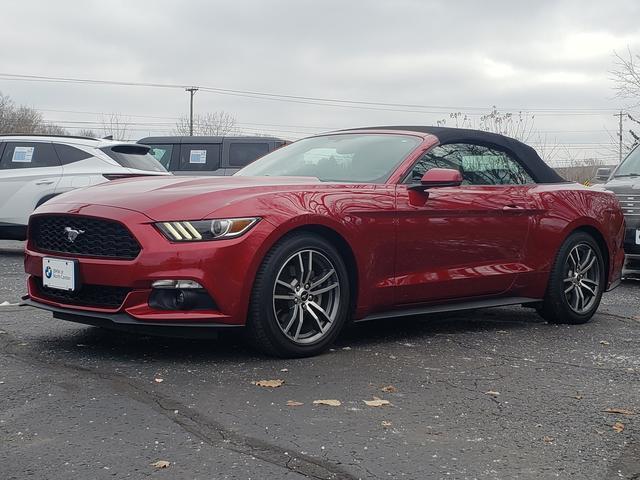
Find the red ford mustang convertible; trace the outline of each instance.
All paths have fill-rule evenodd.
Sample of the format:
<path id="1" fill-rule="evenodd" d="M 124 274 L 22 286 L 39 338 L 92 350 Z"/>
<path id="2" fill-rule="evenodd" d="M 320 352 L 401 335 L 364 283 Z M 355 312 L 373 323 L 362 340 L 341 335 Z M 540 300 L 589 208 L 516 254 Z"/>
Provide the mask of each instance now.
<path id="1" fill-rule="evenodd" d="M 544 163 L 532 148 L 504 136 L 470 130 L 428 127 L 379 127 L 335 132 L 303 139 L 263 157 L 230 178 L 155 177 L 119 180 L 62 195 L 41 206 L 30 219 L 25 265 L 29 277 L 26 304 L 52 311 L 54 317 L 94 325 L 131 330 L 158 329 L 172 334 L 185 327 L 200 333 L 209 328 L 244 326 L 252 342 L 269 354 L 285 356 L 316 355 L 332 343 L 346 322 L 513 304 L 532 306 L 548 321 L 576 324 L 588 321 L 598 308 L 603 292 L 619 283 L 623 259 L 623 217 L 614 194 L 566 182 Z"/>

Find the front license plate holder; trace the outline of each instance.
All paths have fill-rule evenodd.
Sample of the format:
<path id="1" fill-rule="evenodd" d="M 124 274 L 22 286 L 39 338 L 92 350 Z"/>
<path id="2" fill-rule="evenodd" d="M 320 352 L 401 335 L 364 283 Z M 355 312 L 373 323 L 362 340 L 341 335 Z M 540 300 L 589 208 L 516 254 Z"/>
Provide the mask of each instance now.
<path id="1" fill-rule="evenodd" d="M 44 257 L 42 264 L 42 278 L 43 286 L 50 288 L 66 291 L 76 291 L 79 287 L 79 264 L 78 260 L 70 259 L 64 259 L 49 257 Z"/>

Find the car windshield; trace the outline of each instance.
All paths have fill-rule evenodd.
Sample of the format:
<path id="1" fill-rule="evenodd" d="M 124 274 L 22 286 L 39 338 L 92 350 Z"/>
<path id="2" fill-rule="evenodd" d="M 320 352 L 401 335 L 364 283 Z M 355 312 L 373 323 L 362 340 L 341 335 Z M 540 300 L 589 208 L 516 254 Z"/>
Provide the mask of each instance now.
<path id="1" fill-rule="evenodd" d="M 640 176 L 640 148 L 636 148 L 629 153 L 629 154 L 623 161 L 616 171 L 613 177 Z"/>
<path id="2" fill-rule="evenodd" d="M 235 174 L 241 176 L 296 176 L 317 177 L 322 182 L 384 183 L 406 156 L 419 145 L 422 140 L 418 137 L 407 135 L 377 134 L 336 134 L 303 139 L 264 156 Z"/>
<path id="3" fill-rule="evenodd" d="M 160 162 L 149 153 L 149 147 L 140 145 L 115 145 L 117 146 L 102 148 L 101 150 L 123 167 L 147 171 L 162 172 L 166 172 L 166 170 Z"/>

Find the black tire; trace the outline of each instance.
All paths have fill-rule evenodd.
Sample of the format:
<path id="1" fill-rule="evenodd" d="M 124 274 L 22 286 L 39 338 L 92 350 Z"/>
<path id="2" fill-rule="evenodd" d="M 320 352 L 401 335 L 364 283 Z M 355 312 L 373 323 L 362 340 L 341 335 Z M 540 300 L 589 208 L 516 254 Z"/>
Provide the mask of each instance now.
<path id="1" fill-rule="evenodd" d="M 579 231 L 571 234 L 562 245 L 557 254 L 550 274 L 547 288 L 542 306 L 538 311 L 541 316 L 550 323 L 563 324 L 582 324 L 588 322 L 593 316 L 597 310 L 603 293 L 605 289 L 606 278 L 605 265 L 601 248 L 592 236 L 585 232 Z M 564 280 L 573 274 L 570 269 L 569 255 L 580 245 L 590 247 L 595 255 L 598 268 L 597 274 L 593 274 L 598 280 L 598 286 L 593 288 L 597 293 L 592 297 L 593 303 L 582 312 L 578 312 L 570 303 L 564 290 L 571 287 L 571 283 Z"/>
<path id="2" fill-rule="evenodd" d="M 286 358 L 304 357 L 316 355 L 327 349 L 334 341 L 339 334 L 350 312 L 350 290 L 349 279 L 343 259 L 334 246 L 320 236 L 302 232 L 289 235 L 280 240 L 266 255 L 257 273 L 254 283 L 249 307 L 246 332 L 251 344 L 268 355 Z M 279 275 L 288 259 L 300 252 L 311 250 L 318 252 L 332 263 L 339 285 L 339 292 L 334 297 L 340 300 L 335 310 L 335 318 L 321 338 L 311 343 L 302 345 L 293 341 L 283 331 L 276 316 L 274 304 L 274 288 Z"/>

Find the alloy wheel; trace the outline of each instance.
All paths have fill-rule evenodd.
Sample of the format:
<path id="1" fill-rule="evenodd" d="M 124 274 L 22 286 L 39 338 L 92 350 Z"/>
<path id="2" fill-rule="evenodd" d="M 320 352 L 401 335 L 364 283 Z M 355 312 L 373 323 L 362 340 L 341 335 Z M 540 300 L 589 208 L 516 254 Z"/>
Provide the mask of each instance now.
<path id="1" fill-rule="evenodd" d="M 583 314 L 589 311 L 597 301 L 601 286 L 600 263 L 597 255 L 592 246 L 586 243 L 579 243 L 572 248 L 565 263 L 565 273 L 563 281 L 564 290 L 564 294 L 569 306 L 575 313 Z"/>
<path id="2" fill-rule="evenodd" d="M 319 251 L 312 249 L 307 249 L 296 252 L 285 261 L 277 274 L 273 289 L 273 311 L 280 329 L 288 339 L 298 344 L 309 344 L 319 341 L 327 335 L 337 317 L 340 306 L 340 281 L 335 267 L 329 258 Z"/>

